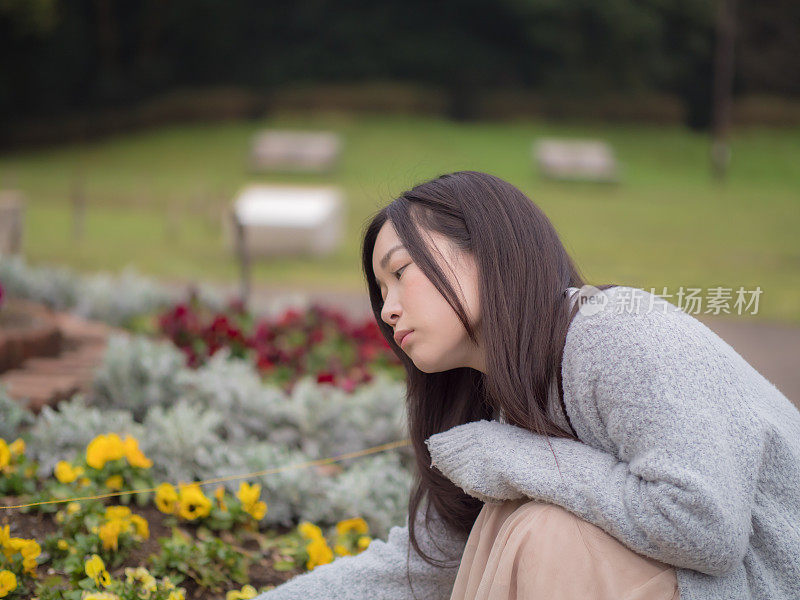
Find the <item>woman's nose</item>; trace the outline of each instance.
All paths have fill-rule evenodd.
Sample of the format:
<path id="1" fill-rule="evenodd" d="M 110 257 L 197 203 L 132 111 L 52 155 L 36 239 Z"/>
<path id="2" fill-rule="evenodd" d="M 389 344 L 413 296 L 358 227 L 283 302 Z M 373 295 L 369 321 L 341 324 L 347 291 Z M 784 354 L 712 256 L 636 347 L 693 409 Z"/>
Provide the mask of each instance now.
<path id="1" fill-rule="evenodd" d="M 382 320 L 393 327 L 399 318 L 401 311 L 398 303 L 388 295 L 382 309 L 381 314 Z"/>

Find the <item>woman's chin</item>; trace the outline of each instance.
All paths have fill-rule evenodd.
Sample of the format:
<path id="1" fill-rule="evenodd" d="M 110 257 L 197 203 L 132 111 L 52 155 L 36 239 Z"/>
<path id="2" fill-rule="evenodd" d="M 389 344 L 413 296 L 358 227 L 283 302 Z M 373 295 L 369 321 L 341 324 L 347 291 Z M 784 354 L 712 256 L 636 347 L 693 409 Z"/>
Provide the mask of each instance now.
<path id="1" fill-rule="evenodd" d="M 458 365 L 453 365 L 440 360 L 433 360 L 413 355 L 413 353 L 409 353 L 408 356 L 419 370 L 427 374 L 442 372 L 456 368 Z"/>
<path id="2" fill-rule="evenodd" d="M 433 373 L 441 371 L 434 362 L 430 361 L 418 356 L 413 353 L 407 353 L 409 357 L 412 361 L 416 367 L 416 368 L 425 373 Z"/>

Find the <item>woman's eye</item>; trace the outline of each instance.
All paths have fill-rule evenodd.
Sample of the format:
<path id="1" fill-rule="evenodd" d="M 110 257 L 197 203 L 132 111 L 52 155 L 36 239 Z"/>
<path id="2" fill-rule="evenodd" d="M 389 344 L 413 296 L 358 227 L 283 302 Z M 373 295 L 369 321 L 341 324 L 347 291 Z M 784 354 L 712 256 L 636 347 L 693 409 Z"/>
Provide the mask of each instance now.
<path id="1" fill-rule="evenodd" d="M 407 266 L 402 267 L 393 273 L 397 278 L 398 279 L 400 279 L 400 275 L 399 274 L 409 265 L 405 265 Z"/>

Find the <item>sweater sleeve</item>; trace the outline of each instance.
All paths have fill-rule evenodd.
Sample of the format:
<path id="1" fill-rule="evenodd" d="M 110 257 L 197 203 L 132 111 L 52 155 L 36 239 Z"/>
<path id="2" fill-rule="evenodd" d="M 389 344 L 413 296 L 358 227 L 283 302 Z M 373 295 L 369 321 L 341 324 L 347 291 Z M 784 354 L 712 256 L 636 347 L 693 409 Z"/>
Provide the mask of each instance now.
<path id="1" fill-rule="evenodd" d="M 456 563 L 451 567 L 436 567 L 424 561 L 411 544 L 408 532 L 408 516 L 404 527 L 392 526 L 386 541 L 373 539 L 367 549 L 355 556 L 342 556 L 327 564 L 318 566 L 311 571 L 295 577 L 277 587 L 258 596 L 256 600 L 412 600 L 449 600 L 468 535 L 454 533 L 441 519 L 435 509 L 431 509 L 430 530 L 425 526 L 424 511 L 425 502 L 421 502 L 416 515 L 416 530 L 418 542 L 425 553 L 436 559 Z"/>
<path id="2" fill-rule="evenodd" d="M 486 422 L 473 460 L 465 458 L 474 443 L 460 434 L 447 439 L 442 461 L 459 481 L 489 497 L 513 497 L 514 493 L 561 506 L 608 532 L 635 551 L 672 565 L 718 576 L 728 572 L 743 560 L 752 530 L 751 511 L 763 445 L 757 420 L 747 409 L 730 349 L 702 324 L 683 312 L 615 314 L 606 311 L 582 318 L 569 332 L 563 367 L 564 392 L 567 410 L 582 441 L 546 437 L 512 425 Z M 491 460 L 493 477 L 479 471 L 478 462 Z"/>

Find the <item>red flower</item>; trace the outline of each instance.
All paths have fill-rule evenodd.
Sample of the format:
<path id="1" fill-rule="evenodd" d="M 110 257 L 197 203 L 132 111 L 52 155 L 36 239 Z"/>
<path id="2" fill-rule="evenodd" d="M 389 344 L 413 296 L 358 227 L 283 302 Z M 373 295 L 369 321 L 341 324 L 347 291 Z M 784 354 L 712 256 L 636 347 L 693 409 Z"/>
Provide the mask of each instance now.
<path id="1" fill-rule="evenodd" d="M 267 356 L 266 354 L 258 354 L 257 365 L 258 369 L 263 370 L 268 370 L 272 369 L 275 365 Z"/>
<path id="2" fill-rule="evenodd" d="M 253 335 L 251 339 L 255 342 L 269 342 L 275 339 L 276 333 L 269 323 L 265 320 L 260 320 L 257 324 Z"/>
<path id="3" fill-rule="evenodd" d="M 236 342 L 243 343 L 245 339 L 243 334 L 239 328 L 233 326 L 229 326 L 226 332 L 228 339 Z"/>
<path id="4" fill-rule="evenodd" d="M 176 345 L 181 346 L 190 345 L 191 339 L 200 333 L 200 325 L 196 314 L 189 309 L 185 304 L 178 304 L 171 310 L 169 310 L 159 316 L 158 319 L 160 330 L 173 341 Z"/>
<path id="5" fill-rule="evenodd" d="M 301 314 L 298 310 L 289 308 L 291 309 L 287 309 L 279 319 L 277 324 L 279 327 L 283 327 L 293 325 L 298 322 L 301 318 Z"/>
<path id="6" fill-rule="evenodd" d="M 357 322 L 351 321 L 341 312 L 316 304 L 303 311 L 291 308 L 285 310 L 277 319 L 253 319 L 240 299 L 231 299 L 225 311 L 214 314 L 198 303 L 180 303 L 160 316 L 159 322 L 162 330 L 186 354 L 188 365 L 198 366 L 222 348 L 228 347 L 234 356 L 244 357 L 253 361 L 261 372 L 278 370 L 284 386 L 291 388 L 294 382 L 307 375 L 315 376 L 318 383 L 338 385 L 344 390 L 353 391 L 359 384 L 373 380 L 367 368 L 377 361 L 382 364 L 399 365 L 400 361 L 385 337 L 382 329 L 372 318 Z"/>
<path id="7" fill-rule="evenodd" d="M 317 376 L 317 384 L 325 383 L 329 383 L 333 384 L 335 379 L 335 375 L 331 372 L 320 372 Z"/>

